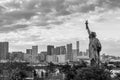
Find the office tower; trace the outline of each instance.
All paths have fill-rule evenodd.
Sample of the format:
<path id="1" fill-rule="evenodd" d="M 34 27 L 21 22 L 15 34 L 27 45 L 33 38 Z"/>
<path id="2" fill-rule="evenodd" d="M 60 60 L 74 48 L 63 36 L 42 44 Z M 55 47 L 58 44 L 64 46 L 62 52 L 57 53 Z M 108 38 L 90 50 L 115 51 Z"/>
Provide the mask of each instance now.
<path id="1" fill-rule="evenodd" d="M 32 46 L 32 55 L 29 56 L 30 60 L 30 63 L 37 63 L 38 62 L 37 58 L 38 54 L 38 46 Z"/>
<path id="2" fill-rule="evenodd" d="M 54 46 L 52 45 L 48 45 L 47 48 L 47 55 L 52 55 L 53 54 Z"/>
<path id="3" fill-rule="evenodd" d="M 79 54 L 79 41 L 76 41 L 76 44 L 77 54 Z"/>
<path id="4" fill-rule="evenodd" d="M 8 54 L 9 50 L 9 43 L 7 42 L 0 42 L 0 60 L 6 60 L 8 55 L 10 54 Z"/>
<path id="5" fill-rule="evenodd" d="M 38 46 L 32 46 L 32 55 L 37 55 L 38 53 Z"/>
<path id="6" fill-rule="evenodd" d="M 61 46 L 60 49 L 60 54 L 66 54 L 66 50 L 65 46 Z"/>
<path id="7" fill-rule="evenodd" d="M 53 51 L 53 55 L 57 55 L 57 48 L 54 48 Z"/>
<path id="8" fill-rule="evenodd" d="M 56 55 L 57 52 L 55 47 L 53 50 L 53 55 Z"/>
<path id="9" fill-rule="evenodd" d="M 56 47 L 56 55 L 60 55 L 60 47 Z"/>
<path id="10" fill-rule="evenodd" d="M 32 49 L 26 49 L 26 54 L 32 54 Z"/>
<path id="11" fill-rule="evenodd" d="M 72 48 L 72 44 L 67 44 L 67 59 L 68 61 L 72 61 L 73 59 Z"/>

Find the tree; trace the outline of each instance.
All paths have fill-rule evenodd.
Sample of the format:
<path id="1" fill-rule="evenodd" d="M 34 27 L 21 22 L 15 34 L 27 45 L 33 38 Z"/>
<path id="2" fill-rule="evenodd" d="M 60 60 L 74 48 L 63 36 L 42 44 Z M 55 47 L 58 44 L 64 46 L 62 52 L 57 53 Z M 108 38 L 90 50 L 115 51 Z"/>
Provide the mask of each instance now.
<path id="1" fill-rule="evenodd" d="M 26 71 L 18 69 L 17 67 L 16 69 L 12 70 L 11 75 L 9 77 L 10 80 L 25 80 L 23 79 L 27 77 Z"/>
<path id="2" fill-rule="evenodd" d="M 51 62 L 50 62 L 47 67 L 48 70 L 53 73 L 54 71 L 55 73 L 55 64 Z"/>
<path id="3" fill-rule="evenodd" d="M 8 74 L 9 80 L 17 80 L 15 79 L 20 80 L 21 80 L 28 76 L 29 73 L 27 72 L 32 72 L 33 68 L 34 67 L 27 66 L 28 63 L 23 63 L 13 62 L 15 63 L 11 62 L 6 62 L 8 63 L 1 63 L 0 66 L 0 71 L 1 75 L 3 75 L 3 71 L 6 70 Z"/>
<path id="4" fill-rule="evenodd" d="M 77 75 L 75 76 L 74 80 L 111 80 L 112 79 L 110 75 L 111 73 L 107 70 L 96 67 L 88 67 L 80 69 L 77 71 Z"/>

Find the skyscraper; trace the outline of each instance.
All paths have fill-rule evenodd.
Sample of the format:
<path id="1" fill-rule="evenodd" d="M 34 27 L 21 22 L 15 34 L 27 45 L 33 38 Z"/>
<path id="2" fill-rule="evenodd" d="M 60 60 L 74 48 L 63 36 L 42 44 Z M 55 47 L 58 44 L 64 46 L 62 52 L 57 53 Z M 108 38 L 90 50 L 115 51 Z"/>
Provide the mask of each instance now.
<path id="1" fill-rule="evenodd" d="M 71 44 L 67 44 L 67 60 L 69 61 L 73 61 L 73 57 L 72 50 L 72 42 Z"/>
<path id="2" fill-rule="evenodd" d="M 66 54 L 66 50 L 65 46 L 61 46 L 60 49 L 60 54 Z"/>
<path id="3" fill-rule="evenodd" d="M 60 47 L 56 47 L 56 55 L 60 55 Z"/>
<path id="4" fill-rule="evenodd" d="M 54 51 L 54 46 L 52 45 L 48 45 L 47 48 L 47 55 L 52 55 Z"/>
<path id="5" fill-rule="evenodd" d="M 37 55 L 38 53 L 38 46 L 32 46 L 32 55 Z"/>
<path id="6" fill-rule="evenodd" d="M 32 46 L 32 54 L 30 58 L 31 58 L 31 61 L 29 62 L 33 63 L 37 63 L 38 62 L 37 58 L 38 54 L 38 46 Z"/>
<path id="7" fill-rule="evenodd" d="M 79 41 L 76 41 L 76 43 L 77 55 L 79 54 Z"/>
<path id="8" fill-rule="evenodd" d="M 7 42 L 0 42 L 0 60 L 6 60 L 8 55 L 10 54 L 8 54 L 9 48 L 9 43 Z"/>

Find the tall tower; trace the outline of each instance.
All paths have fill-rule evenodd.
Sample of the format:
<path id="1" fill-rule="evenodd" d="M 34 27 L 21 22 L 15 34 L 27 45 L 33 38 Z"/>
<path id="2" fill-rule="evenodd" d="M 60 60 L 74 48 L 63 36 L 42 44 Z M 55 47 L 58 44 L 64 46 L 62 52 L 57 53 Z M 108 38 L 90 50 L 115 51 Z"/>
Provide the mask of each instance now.
<path id="1" fill-rule="evenodd" d="M 37 60 L 38 52 L 38 46 L 36 45 L 37 46 L 32 46 L 32 55 L 30 56 L 31 60 L 31 63 L 35 63 L 39 60 Z"/>
<path id="2" fill-rule="evenodd" d="M 60 47 L 56 47 L 56 55 L 60 55 Z"/>
<path id="3" fill-rule="evenodd" d="M 67 45 L 67 60 L 72 61 L 73 61 L 73 57 L 72 50 L 72 43 L 68 44 Z"/>
<path id="4" fill-rule="evenodd" d="M 37 55 L 38 53 L 38 46 L 32 46 L 32 55 Z"/>
<path id="5" fill-rule="evenodd" d="M 79 54 L 79 41 L 76 41 L 76 43 L 77 55 Z"/>
<path id="6" fill-rule="evenodd" d="M 66 54 L 66 50 L 65 46 L 60 46 L 60 54 Z"/>
<path id="7" fill-rule="evenodd" d="M 47 48 L 47 55 L 53 55 L 54 53 L 54 46 L 52 45 L 48 45 Z"/>
<path id="8" fill-rule="evenodd" d="M 7 42 L 0 42 L 0 60 L 6 60 L 8 55 L 9 49 L 9 43 Z"/>

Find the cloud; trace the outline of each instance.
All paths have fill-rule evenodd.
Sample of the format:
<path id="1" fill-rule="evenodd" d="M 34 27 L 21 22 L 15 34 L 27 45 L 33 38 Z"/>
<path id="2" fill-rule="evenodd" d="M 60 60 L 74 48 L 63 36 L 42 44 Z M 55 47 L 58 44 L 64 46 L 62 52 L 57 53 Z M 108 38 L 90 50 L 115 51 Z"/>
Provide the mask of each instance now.
<path id="1" fill-rule="evenodd" d="M 2 6 L 1 6 L 0 10 L 4 9 L 3 14 L 0 15 L 1 20 L 1 26 L 3 25 L 10 24 L 14 24 L 16 20 L 27 19 L 25 20 L 32 21 L 29 23 L 39 26 L 46 26 L 50 24 L 54 24 L 54 25 L 58 24 L 63 24 L 67 19 L 63 20 L 65 21 L 57 21 L 59 17 L 60 16 L 64 16 L 66 19 L 66 16 L 72 15 L 76 13 L 79 13 L 79 15 L 89 15 L 85 18 L 90 18 L 90 16 L 94 16 L 95 15 L 91 15 L 91 12 L 96 15 L 100 15 L 109 10 L 114 9 L 119 7 L 119 0 L 114 0 L 116 1 L 110 0 L 78 0 L 73 0 L 75 1 L 69 0 L 33 0 L 6 0 L 6 3 L 5 1 L 1 1 Z M 33 20 L 35 21 L 31 20 L 34 16 L 38 16 L 39 17 Z M 99 17 L 100 20 L 104 20 L 102 19 Z M 101 14 L 100 12 L 101 10 Z M 2 7 L 3 6 L 5 7 Z M 35 22 L 36 21 L 38 22 Z"/>
<path id="2" fill-rule="evenodd" d="M 0 6 L 0 13 L 4 10 L 6 9 L 2 6 Z"/>
<path id="3" fill-rule="evenodd" d="M 114 55 L 118 56 L 120 51 L 119 48 L 120 50 L 120 44 L 118 44 L 120 41 L 117 41 L 110 39 L 106 40 L 101 40 L 102 46 L 102 53 L 105 53 L 110 55 Z"/>
<path id="4" fill-rule="evenodd" d="M 8 27 L 0 27 L 0 32 L 3 33 L 7 33 L 13 31 L 19 30 L 22 29 L 26 29 L 24 28 L 28 27 L 28 25 L 20 24 L 16 25 L 15 25 Z"/>
<path id="5" fill-rule="evenodd" d="M 26 46 L 35 44 L 39 44 L 44 45 L 50 43 L 55 43 L 55 44 L 68 41 L 72 41 L 76 39 L 84 39 L 88 36 L 86 32 L 85 33 L 84 21 L 87 19 L 89 19 L 90 23 L 93 24 L 95 23 L 93 22 L 100 23 L 105 21 L 109 21 L 115 17 L 119 17 L 120 9 L 120 0 L 0 0 L 0 39 L 4 41 L 5 40 L 10 41 L 12 48 L 14 44 L 14 46 L 18 46 L 22 45 Z"/>
<path id="6" fill-rule="evenodd" d="M 98 5 L 101 6 L 105 6 L 106 5 L 109 9 L 112 8 L 116 8 L 120 7 L 119 1 L 120 2 L 119 0 L 98 0 Z"/>
<path id="7" fill-rule="evenodd" d="M 0 35 L 1 38 L 0 37 L 1 41 L 8 41 L 13 44 L 12 45 L 18 45 L 19 42 L 23 42 L 24 43 L 26 42 L 26 44 L 23 44 L 23 45 L 26 45 L 27 43 L 30 43 L 31 42 L 32 45 L 33 40 L 35 42 L 41 40 L 42 38 L 41 37 L 40 34 L 42 33 L 39 30 L 40 30 L 38 27 L 27 27 L 26 29 L 23 30 L 23 29 L 18 29 L 19 30 L 13 31 L 13 32 L 8 32 L 8 33 L 1 33 L 1 35 Z M 20 44 L 19 44 L 20 45 Z M 22 44 L 21 45 L 22 45 Z"/>

